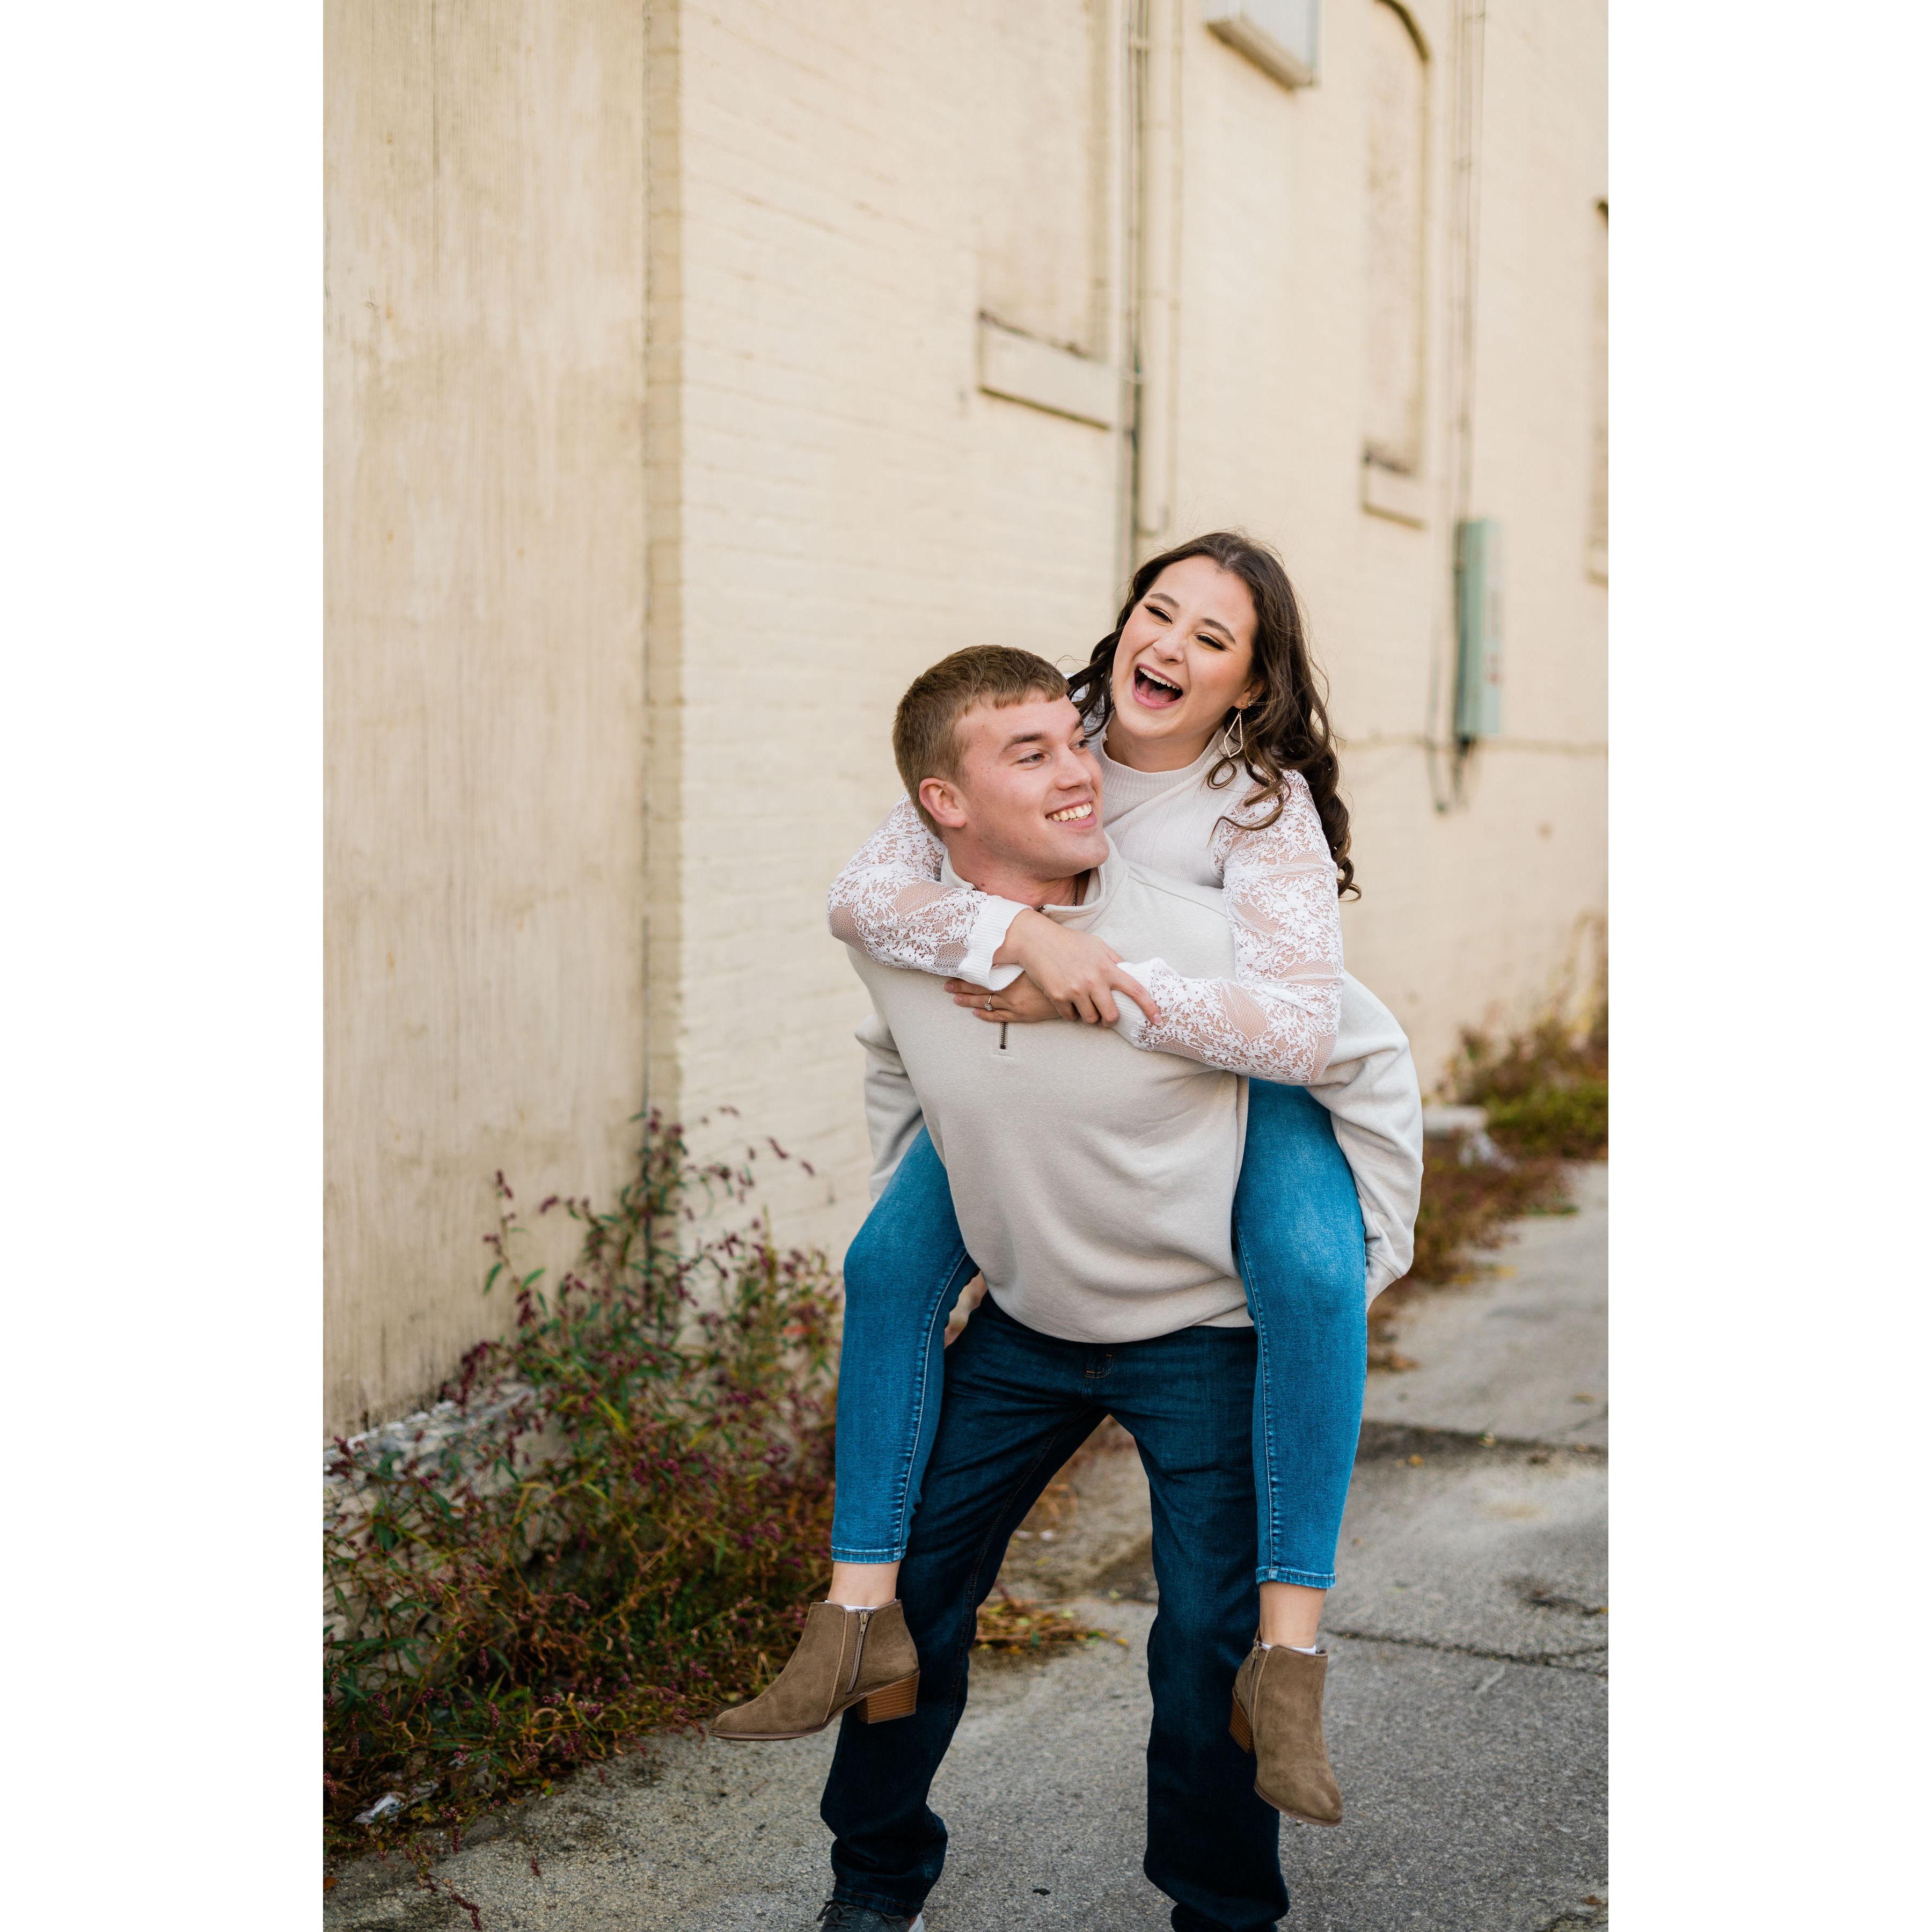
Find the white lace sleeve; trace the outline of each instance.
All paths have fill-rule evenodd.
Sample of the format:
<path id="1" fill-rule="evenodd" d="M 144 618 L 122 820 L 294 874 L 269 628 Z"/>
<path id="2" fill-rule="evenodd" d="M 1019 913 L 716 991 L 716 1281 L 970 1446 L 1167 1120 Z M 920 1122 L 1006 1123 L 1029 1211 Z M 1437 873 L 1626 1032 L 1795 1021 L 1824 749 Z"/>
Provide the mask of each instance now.
<path id="1" fill-rule="evenodd" d="M 1022 905 L 964 886 L 947 888 L 939 884 L 944 849 L 903 796 L 878 829 L 837 877 L 828 895 L 828 922 L 833 937 L 880 962 L 970 982 L 1000 991 L 1021 976 L 1018 966 L 994 967 L 993 959 Z"/>
<path id="2" fill-rule="evenodd" d="M 1306 1084 L 1322 1074 L 1333 1051 L 1340 1018 L 1342 958 L 1336 870 L 1306 779 L 1290 773 L 1280 816 L 1265 829 L 1220 824 L 1213 846 L 1235 940 L 1237 976 L 1234 980 L 1186 978 L 1157 960 L 1127 968 L 1148 987 L 1162 1014 L 1159 1025 L 1148 1025 L 1132 1002 L 1120 1000 L 1120 1031 L 1137 1046 L 1174 1053 L 1224 1070 L 1291 1084 Z M 1248 813 L 1237 806 L 1228 814 L 1238 821 L 1265 816 L 1265 807 Z"/>

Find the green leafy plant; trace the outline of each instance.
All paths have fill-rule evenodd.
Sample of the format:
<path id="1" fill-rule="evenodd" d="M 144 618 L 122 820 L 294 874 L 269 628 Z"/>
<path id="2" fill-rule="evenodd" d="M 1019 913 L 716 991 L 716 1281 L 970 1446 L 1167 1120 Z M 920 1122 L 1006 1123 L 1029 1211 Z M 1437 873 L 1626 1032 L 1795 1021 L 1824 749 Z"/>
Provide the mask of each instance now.
<path id="1" fill-rule="evenodd" d="M 583 1230 L 578 1260 L 548 1289 L 543 1270 L 520 1266 L 523 1229 L 502 1176 L 487 1292 L 510 1294 L 516 1316 L 509 1336 L 471 1350 L 438 1413 L 449 1426 L 398 1446 L 394 1430 L 334 1445 L 325 1539 L 325 1807 L 330 1846 L 364 1850 L 460 1831 L 476 1815 L 663 1729 L 686 1725 L 761 1683 L 790 1648 L 829 1544 L 837 1286 L 823 1254 L 776 1248 L 767 1225 L 712 1228 L 708 1210 L 749 1196 L 750 1165 L 698 1164 L 680 1127 L 648 1118 L 637 1172 L 610 1210 L 554 1197 L 537 1210 L 567 1214 Z"/>
<path id="2" fill-rule="evenodd" d="M 1576 1029 L 1552 1016 L 1498 1046 L 1481 1034 L 1465 1030 L 1451 1080 L 1459 1100 L 1484 1106 L 1492 1137 L 1504 1150 L 1517 1155 L 1571 1160 L 1605 1159 L 1608 1148 L 1608 1004 L 1601 999 L 1585 1026 Z"/>

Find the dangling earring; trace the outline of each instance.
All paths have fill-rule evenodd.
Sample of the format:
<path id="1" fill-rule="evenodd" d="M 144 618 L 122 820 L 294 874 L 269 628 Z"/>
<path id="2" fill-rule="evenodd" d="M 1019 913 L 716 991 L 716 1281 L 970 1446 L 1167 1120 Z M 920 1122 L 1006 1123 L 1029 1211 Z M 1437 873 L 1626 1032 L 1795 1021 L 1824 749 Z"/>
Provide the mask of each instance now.
<path id="1" fill-rule="evenodd" d="M 1234 712 L 1232 728 L 1225 728 L 1222 742 L 1222 755 L 1228 759 L 1238 760 L 1242 758 L 1245 747 L 1245 720 L 1241 711 Z"/>

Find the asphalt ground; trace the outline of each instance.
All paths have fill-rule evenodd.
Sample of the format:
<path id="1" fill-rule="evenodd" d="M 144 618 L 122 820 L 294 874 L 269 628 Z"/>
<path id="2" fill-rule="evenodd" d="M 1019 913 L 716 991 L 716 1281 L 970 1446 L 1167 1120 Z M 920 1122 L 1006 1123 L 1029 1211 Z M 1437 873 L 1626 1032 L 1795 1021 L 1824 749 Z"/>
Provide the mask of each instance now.
<path id="1" fill-rule="evenodd" d="M 1578 1214 L 1521 1223 L 1494 1276 L 1423 1298 L 1404 1317 L 1400 1343 L 1417 1369 L 1375 1378 L 1328 1618 L 1329 1742 L 1348 1810 L 1340 1828 L 1283 1828 L 1292 1925 L 1312 1932 L 1540 1932 L 1606 1925 L 1605 1180 L 1601 1167 L 1577 1169 Z M 1084 1456 L 1014 1547 L 1006 1576 L 1017 1593 L 1055 1596 L 1119 1638 L 1039 1658 L 975 1658 L 970 1704 L 933 1794 L 952 1839 L 946 1872 L 926 1907 L 929 1932 L 1160 1932 L 1168 1904 L 1142 1876 L 1147 1635 L 1156 1612 L 1138 1460 L 1124 1444 Z M 325 1899 L 326 1932 L 436 1932 L 481 1924 L 496 1932 L 807 1932 L 830 1886 L 818 1798 L 834 1739 L 832 1732 L 783 1745 L 738 1748 L 671 1738 L 488 1822 L 421 1887 L 400 1859 L 352 1866 Z"/>

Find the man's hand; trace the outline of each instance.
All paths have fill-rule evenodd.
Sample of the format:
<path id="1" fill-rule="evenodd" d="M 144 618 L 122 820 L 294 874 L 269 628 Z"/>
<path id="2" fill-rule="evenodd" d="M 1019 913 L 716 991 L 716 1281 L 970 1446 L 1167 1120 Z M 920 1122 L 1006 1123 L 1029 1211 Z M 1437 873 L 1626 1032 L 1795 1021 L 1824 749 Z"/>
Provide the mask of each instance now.
<path id="1" fill-rule="evenodd" d="M 1017 997 L 1029 1010 L 1007 1013 L 1007 1020 L 1054 1018 L 1113 1026 L 1119 1018 L 1115 994 L 1132 1000 L 1150 1024 L 1157 1024 L 1162 1016 L 1145 988 L 1122 969 L 1120 955 L 1095 934 L 1069 928 L 1030 908 L 1015 917 L 994 963 L 1021 965 L 1026 976 L 1003 994 L 994 994 L 994 1011 L 985 1010 L 986 992 L 977 988 L 983 1018 L 1000 1018 L 999 1006 Z M 1043 998 L 1052 1008 L 1051 1014 L 1032 1010 L 1037 998 Z"/>

